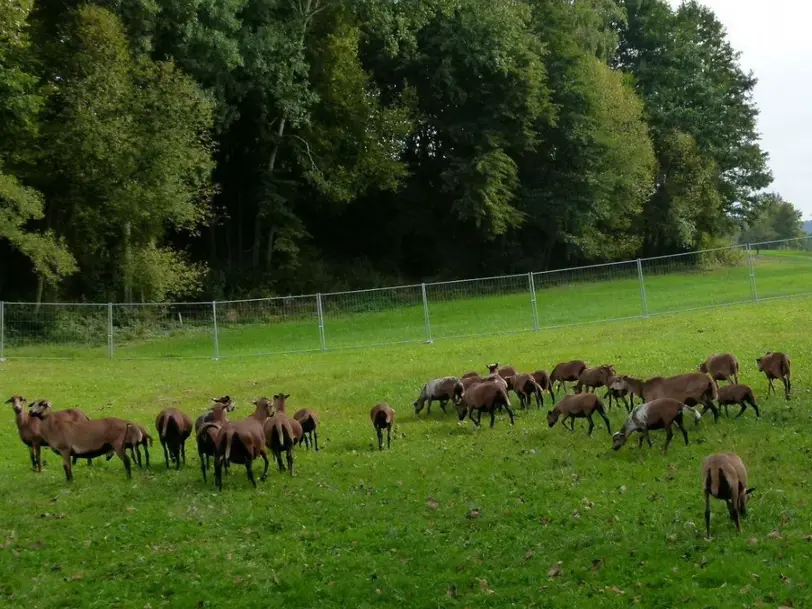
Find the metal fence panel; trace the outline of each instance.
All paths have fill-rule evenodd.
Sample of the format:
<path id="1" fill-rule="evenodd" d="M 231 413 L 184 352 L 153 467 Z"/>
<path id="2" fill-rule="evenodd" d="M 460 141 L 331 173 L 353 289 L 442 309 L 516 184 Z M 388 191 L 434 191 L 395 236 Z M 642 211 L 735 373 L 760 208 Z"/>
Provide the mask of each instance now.
<path id="1" fill-rule="evenodd" d="M 317 300 L 315 295 L 230 301 L 219 301 L 216 306 L 220 357 L 314 351 L 320 349 Z"/>
<path id="2" fill-rule="evenodd" d="M 544 328 L 636 317 L 642 315 L 640 286 L 636 262 L 631 261 L 552 271 L 533 273 L 540 327 Z"/>
<path id="3" fill-rule="evenodd" d="M 358 291 L 321 294 L 324 329 L 324 340 L 327 349 L 367 346 L 401 343 L 420 342 L 426 340 L 426 322 L 421 285 L 411 285 Z"/>
<path id="4" fill-rule="evenodd" d="M 768 299 L 812 294 L 812 237 L 804 237 L 797 239 L 765 242 L 750 244 L 751 257 L 755 284 L 757 289 L 758 299 Z"/>
<path id="5" fill-rule="evenodd" d="M 92 304 L 12 303 L 4 302 L 3 323 L 4 355 L 9 358 L 41 357 L 46 358 L 70 358 L 103 357 L 107 355 L 108 333 L 108 308 L 106 304 Z"/>
<path id="6" fill-rule="evenodd" d="M 645 284 L 646 297 L 649 314 L 659 314 L 678 311 L 684 311 L 745 302 L 752 300 L 748 265 L 745 246 L 733 246 L 718 249 L 645 259 L 641 260 Z"/>
<path id="7" fill-rule="evenodd" d="M 112 350 L 114 359 L 137 359 L 171 357 L 210 358 L 214 356 L 213 337 L 213 317 L 211 303 L 202 302 L 198 303 L 178 303 L 112 304 L 113 345 Z"/>
<path id="8" fill-rule="evenodd" d="M 436 339 L 526 331 L 534 329 L 534 319 L 532 297 L 527 274 L 426 284 L 427 296 L 432 335 Z"/>

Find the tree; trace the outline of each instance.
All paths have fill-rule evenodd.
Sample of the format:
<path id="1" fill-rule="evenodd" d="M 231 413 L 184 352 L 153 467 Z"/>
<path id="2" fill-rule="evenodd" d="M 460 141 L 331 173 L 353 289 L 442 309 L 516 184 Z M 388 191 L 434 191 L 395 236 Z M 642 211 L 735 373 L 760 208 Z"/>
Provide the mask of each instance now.
<path id="1" fill-rule="evenodd" d="M 752 216 L 741 236 L 742 241 L 752 243 L 799 238 L 804 236 L 802 217 L 802 212 L 791 203 L 785 200 L 778 193 L 765 193 L 757 199 L 757 213 Z"/>

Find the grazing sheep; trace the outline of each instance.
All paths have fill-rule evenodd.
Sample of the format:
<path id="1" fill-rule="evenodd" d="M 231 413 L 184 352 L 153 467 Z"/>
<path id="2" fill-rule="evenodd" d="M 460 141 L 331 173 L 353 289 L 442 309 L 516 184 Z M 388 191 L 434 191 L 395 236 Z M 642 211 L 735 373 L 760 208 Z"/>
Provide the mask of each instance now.
<path id="1" fill-rule="evenodd" d="M 430 411 L 433 400 L 439 401 L 443 412 L 446 413 L 446 404 L 450 400 L 454 403 L 458 402 L 464 390 L 463 384 L 458 377 L 449 376 L 436 379 L 430 381 L 424 385 L 417 400 L 413 403 L 416 416 L 420 413 L 428 401 L 427 416 L 430 415 Z"/>
<path id="2" fill-rule="evenodd" d="M 318 443 L 318 434 L 319 418 L 316 412 L 308 408 L 298 410 L 293 417 L 301 425 L 303 433 L 302 439 L 307 449 L 310 449 L 311 445 L 315 448 L 315 451 L 319 452 Z"/>
<path id="3" fill-rule="evenodd" d="M 542 390 L 542 391 L 546 390 L 550 395 L 551 399 L 554 404 L 555 400 L 555 395 L 553 389 L 553 385 L 550 379 L 550 375 L 544 370 L 538 370 L 532 373 L 532 375 L 535 380 Z"/>
<path id="4" fill-rule="evenodd" d="M 71 457 L 92 458 L 107 454 L 112 450 L 117 454 L 124 464 L 127 477 L 131 479 L 131 463 L 124 446 L 131 424 L 126 421 L 115 418 L 107 418 L 75 422 L 70 422 L 53 415 L 50 402 L 45 400 L 34 403 L 29 410 L 29 414 L 40 419 L 42 437 L 53 451 L 62 456 L 64 469 L 68 483 L 73 480 L 71 462 Z"/>
<path id="5" fill-rule="evenodd" d="M 562 425 L 566 426 L 567 418 L 570 422 L 570 431 L 574 433 L 574 422 L 575 418 L 586 418 L 589 424 L 588 435 L 591 436 L 594 429 L 594 422 L 592 416 L 595 411 L 603 419 L 606 425 L 608 433 L 611 435 L 611 430 L 610 423 L 606 415 L 604 405 L 595 393 L 580 393 L 582 394 L 569 395 L 565 396 L 552 410 L 548 411 L 547 419 L 549 427 L 553 427 L 556 423 L 559 417 L 563 415 Z"/>
<path id="6" fill-rule="evenodd" d="M 217 459 L 217 440 L 220 429 L 227 421 L 227 413 L 235 409 L 227 395 L 225 400 L 221 399 L 213 399 L 214 404 L 205 415 L 201 415 L 197 420 L 199 423 L 205 416 L 209 420 L 201 424 L 199 428 L 196 432 L 196 440 L 204 483 L 207 482 L 207 471 L 209 467 L 209 457 Z"/>
<path id="7" fill-rule="evenodd" d="M 667 433 L 666 443 L 663 450 L 665 454 L 673 437 L 672 424 L 676 423 L 683 435 L 686 446 L 688 442 L 688 435 L 683 423 L 683 414 L 692 411 L 697 422 L 701 419 L 700 413 L 680 401 L 670 398 L 658 398 L 643 404 L 633 409 L 621 431 L 616 432 L 613 436 L 613 450 L 619 450 L 625 443 L 630 435 L 635 432 L 640 433 L 638 448 L 642 445 L 644 437 L 651 448 L 652 444 L 649 435 L 649 430 L 665 429 Z"/>
<path id="8" fill-rule="evenodd" d="M 608 386 L 610 380 L 615 374 L 615 369 L 613 365 L 603 365 L 593 368 L 585 368 L 581 373 L 574 388 L 574 393 L 580 393 L 585 386 L 588 392 L 590 390 L 594 391 L 600 387 Z"/>
<path id="9" fill-rule="evenodd" d="M 563 362 L 556 365 L 550 375 L 550 379 L 551 383 L 556 383 L 559 390 L 563 387 L 566 394 L 567 389 L 566 382 L 577 382 L 582 372 L 587 368 L 587 364 L 583 361 L 579 360 L 575 360 L 567 362 Z"/>
<path id="10" fill-rule="evenodd" d="M 215 408 L 213 407 L 206 412 L 197 417 L 194 428 L 195 435 L 197 435 L 204 424 L 215 420 Z M 227 412 L 231 412 L 235 409 L 231 398 L 227 395 L 218 398 L 211 398 L 211 401 L 215 403 L 215 405 L 223 405 L 226 409 Z"/>
<path id="11" fill-rule="evenodd" d="M 267 446 L 276 458 L 279 471 L 282 472 L 286 469 L 282 462 L 281 452 L 285 451 L 287 463 L 289 474 L 294 476 L 294 468 L 293 447 L 302 438 L 303 432 L 302 427 L 299 422 L 285 413 L 287 399 L 289 394 L 280 393 L 273 396 L 273 414 L 264 422 L 264 430 Z"/>
<path id="12" fill-rule="evenodd" d="M 747 487 L 747 471 L 742 461 L 735 453 L 727 452 L 709 455 L 704 461 L 702 467 L 702 481 L 705 500 L 705 512 L 706 534 L 710 538 L 710 496 L 725 501 L 731 518 L 735 524 L 737 532 L 741 533 L 740 517 L 746 517 L 747 513 L 746 505 L 750 494 L 756 489 Z"/>
<path id="13" fill-rule="evenodd" d="M 698 370 L 703 373 L 709 374 L 719 390 L 718 381 L 725 380 L 729 383 L 734 384 L 738 384 L 739 363 L 735 355 L 728 353 L 714 354 L 709 357 L 699 366 Z"/>
<path id="14" fill-rule="evenodd" d="M 156 418 L 155 424 L 164 453 L 166 468 L 169 469 L 170 459 L 176 463 L 176 469 L 180 469 L 181 457 L 185 466 L 185 441 L 191 435 L 193 424 L 190 416 L 175 408 L 162 409 Z"/>
<path id="15" fill-rule="evenodd" d="M 256 489 L 256 482 L 253 471 L 253 461 L 260 456 L 264 462 L 264 471 L 261 477 L 262 481 L 267 478 L 269 463 L 265 443 L 264 424 L 270 415 L 271 403 L 267 398 L 263 397 L 254 401 L 255 411 L 243 420 L 237 421 L 227 421 L 220 428 L 215 443 L 217 450 L 215 461 L 215 482 L 218 489 L 222 490 L 222 471 L 227 463 L 240 463 L 245 465 L 247 477 Z"/>
<path id="16" fill-rule="evenodd" d="M 628 414 L 634 405 L 634 396 L 628 383 L 618 376 L 612 376 L 607 385 L 607 390 L 603 397 L 608 400 L 608 409 L 611 410 L 613 401 L 618 403 L 622 400 Z M 627 395 L 631 400 L 631 405 L 627 399 Z"/>
<path id="17" fill-rule="evenodd" d="M 387 429 L 387 448 L 391 448 L 391 429 L 395 419 L 395 411 L 386 403 L 379 403 L 370 410 L 370 417 L 378 438 L 379 450 L 383 450 L 383 429 Z"/>
<path id="18" fill-rule="evenodd" d="M 775 395 L 775 389 L 773 384 L 773 380 L 780 379 L 784 385 L 786 400 L 790 400 L 791 390 L 791 363 L 790 359 L 786 354 L 779 352 L 768 352 L 763 356 L 756 360 L 759 371 L 763 371 L 769 382 L 767 397 L 768 399 L 770 388 Z"/>
<path id="19" fill-rule="evenodd" d="M 520 401 L 520 405 L 523 409 L 529 407 L 533 396 L 536 396 L 537 408 L 543 406 L 543 396 L 541 388 L 532 375 L 523 373 L 505 378 L 508 388 L 516 393 Z"/>
<path id="20" fill-rule="evenodd" d="M 621 377 L 628 384 L 632 391 L 647 403 L 659 398 L 671 398 L 690 406 L 701 404 L 704 406 L 702 415 L 710 409 L 714 416 L 714 421 L 718 423 L 718 411 L 713 402 L 718 396 L 716 386 L 709 376 L 698 372 L 668 377 L 655 377 L 642 381 L 625 375 Z"/>
<path id="21" fill-rule="evenodd" d="M 498 362 L 492 364 L 487 364 L 486 366 L 491 376 L 498 374 L 500 376 L 504 379 L 510 376 L 515 376 L 518 372 L 511 366 L 505 366 L 500 368 Z"/>
<path id="22" fill-rule="evenodd" d="M 749 404 L 753 408 L 757 417 L 760 417 L 759 409 L 755 401 L 754 395 L 749 385 L 739 384 L 725 386 L 719 389 L 718 394 L 718 401 L 720 406 L 725 406 L 726 416 L 728 405 L 737 404 L 742 408 L 736 416 L 737 419 L 743 414 Z"/>
<path id="23" fill-rule="evenodd" d="M 510 417 L 511 426 L 514 424 L 514 414 L 510 408 L 510 402 L 506 386 L 493 382 L 484 382 L 472 387 L 463 393 L 462 399 L 457 406 L 459 420 L 463 421 L 467 415 L 479 427 L 483 411 L 490 413 L 490 427 L 494 427 L 496 410 L 505 407 Z M 474 420 L 473 411 L 478 411 L 478 417 Z"/>

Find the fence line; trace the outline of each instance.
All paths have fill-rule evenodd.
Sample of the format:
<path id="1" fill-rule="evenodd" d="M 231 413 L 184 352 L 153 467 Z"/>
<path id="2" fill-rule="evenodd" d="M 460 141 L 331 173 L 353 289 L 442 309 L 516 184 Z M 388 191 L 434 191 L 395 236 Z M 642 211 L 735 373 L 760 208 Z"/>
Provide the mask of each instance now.
<path id="1" fill-rule="evenodd" d="M 0 362 L 5 358 L 48 358 L 103 357 L 121 359 L 174 357 L 181 358 L 213 358 L 311 352 L 392 344 L 429 343 L 439 339 L 506 334 L 661 315 L 679 311 L 692 311 L 743 303 L 812 295 L 812 236 L 795 239 L 759 242 L 656 257 L 528 273 L 304 295 L 221 301 L 162 303 L 48 303 L 0 302 Z"/>

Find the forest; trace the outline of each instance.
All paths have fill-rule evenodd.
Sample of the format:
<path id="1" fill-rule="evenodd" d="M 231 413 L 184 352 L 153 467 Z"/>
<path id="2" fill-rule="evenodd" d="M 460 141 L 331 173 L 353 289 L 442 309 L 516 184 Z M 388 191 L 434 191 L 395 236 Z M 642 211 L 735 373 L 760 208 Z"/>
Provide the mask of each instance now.
<path id="1" fill-rule="evenodd" d="M 801 234 L 800 212 L 773 191 L 767 155 L 759 145 L 753 75 L 745 72 L 714 12 L 691 0 L 676 8 L 662 0 L 5 0 L 0 5 L 0 300 L 130 302 L 282 295 L 546 269 L 686 251 L 730 243 L 733 238 L 787 238 Z"/>

